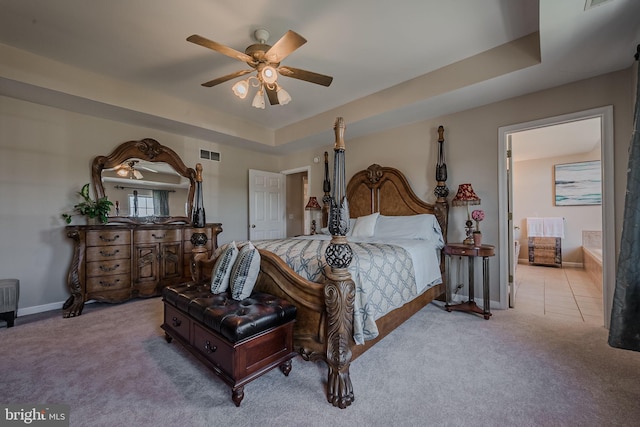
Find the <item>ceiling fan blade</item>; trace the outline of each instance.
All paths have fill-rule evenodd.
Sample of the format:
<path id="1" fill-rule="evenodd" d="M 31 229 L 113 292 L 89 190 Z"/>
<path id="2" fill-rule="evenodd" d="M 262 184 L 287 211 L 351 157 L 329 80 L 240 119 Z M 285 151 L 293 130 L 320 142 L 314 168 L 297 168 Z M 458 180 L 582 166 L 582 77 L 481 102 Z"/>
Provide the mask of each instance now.
<path id="1" fill-rule="evenodd" d="M 253 61 L 252 57 L 244 53 L 210 40 L 195 34 L 188 37 L 187 41 L 194 43 L 213 50 L 233 58 L 249 63 Z"/>
<path id="2" fill-rule="evenodd" d="M 284 76 L 298 79 L 328 87 L 332 83 L 333 77 L 312 72 L 296 68 L 286 66 L 286 67 L 283 66 L 278 68 L 279 73 Z"/>
<path id="3" fill-rule="evenodd" d="M 295 50 L 307 42 L 308 41 L 301 36 L 293 31 L 289 30 L 286 34 L 277 41 L 265 54 L 265 58 L 270 62 L 279 63 Z"/>
<path id="4" fill-rule="evenodd" d="M 203 86 L 207 87 L 211 87 L 227 81 L 241 76 L 252 72 L 253 70 L 241 70 L 212 80 L 201 84 Z"/>
<path id="5" fill-rule="evenodd" d="M 270 103 L 270 105 L 278 105 L 279 103 L 276 90 L 275 89 L 271 89 L 264 85 L 265 90 Z"/>

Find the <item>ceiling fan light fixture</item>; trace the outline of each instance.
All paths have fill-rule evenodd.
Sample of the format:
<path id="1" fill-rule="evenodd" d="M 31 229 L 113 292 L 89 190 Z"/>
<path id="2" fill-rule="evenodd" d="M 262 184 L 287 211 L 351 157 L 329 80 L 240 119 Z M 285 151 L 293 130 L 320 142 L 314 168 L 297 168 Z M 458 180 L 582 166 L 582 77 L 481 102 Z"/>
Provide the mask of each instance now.
<path id="1" fill-rule="evenodd" d="M 241 99 L 245 99 L 247 97 L 249 89 L 249 85 L 248 79 L 243 80 L 239 81 L 233 85 L 232 89 L 234 94 Z"/>
<path id="2" fill-rule="evenodd" d="M 260 89 L 256 94 L 252 102 L 252 106 L 256 108 L 263 109 L 265 109 L 265 105 L 264 92 L 262 88 L 260 88 Z"/>
<path id="3" fill-rule="evenodd" d="M 292 99 L 289 93 L 280 86 L 278 84 L 278 87 L 276 93 L 279 105 L 285 105 L 289 103 Z"/>
<path id="4" fill-rule="evenodd" d="M 265 84 L 272 85 L 277 81 L 277 72 L 275 68 L 269 65 L 266 66 L 261 69 L 260 73 L 262 78 L 262 80 Z"/>
<path id="5" fill-rule="evenodd" d="M 135 179 L 142 179 L 143 177 L 142 173 L 135 169 L 133 169 L 132 172 L 132 178 L 135 177 Z"/>
<path id="6" fill-rule="evenodd" d="M 128 170 L 124 168 L 121 168 L 116 171 L 117 175 L 121 177 L 127 177 L 129 175 L 129 171 Z"/>

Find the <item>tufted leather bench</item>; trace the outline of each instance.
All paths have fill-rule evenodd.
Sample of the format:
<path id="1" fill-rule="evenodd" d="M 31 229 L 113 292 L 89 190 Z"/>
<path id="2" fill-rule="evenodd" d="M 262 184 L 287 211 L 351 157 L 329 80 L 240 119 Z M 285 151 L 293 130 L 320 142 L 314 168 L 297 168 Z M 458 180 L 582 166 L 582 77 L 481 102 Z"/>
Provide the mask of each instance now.
<path id="1" fill-rule="evenodd" d="M 265 293 L 255 292 L 248 298 L 238 301 L 232 299 L 229 293 L 212 294 L 208 284 L 187 283 L 163 288 L 164 316 L 163 329 L 168 342 L 175 338 L 232 388 L 232 399 L 238 407 L 244 397 L 244 385 L 277 366 L 287 376 L 291 369 L 291 360 L 296 354 L 293 349 L 293 329 L 296 313 L 296 307 L 286 300 Z"/>

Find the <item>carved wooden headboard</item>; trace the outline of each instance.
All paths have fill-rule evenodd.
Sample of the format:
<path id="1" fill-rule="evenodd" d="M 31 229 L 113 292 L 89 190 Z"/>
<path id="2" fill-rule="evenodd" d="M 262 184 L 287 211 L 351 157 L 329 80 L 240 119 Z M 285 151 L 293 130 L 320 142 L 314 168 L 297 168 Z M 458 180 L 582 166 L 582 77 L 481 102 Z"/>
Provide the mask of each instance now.
<path id="1" fill-rule="evenodd" d="M 352 218 L 368 215 L 377 212 L 384 215 L 403 216 L 427 213 L 435 215 L 442 229 L 442 233 L 446 240 L 447 233 L 448 215 L 449 206 L 446 200 L 432 204 L 427 203 L 418 198 L 411 188 L 404 174 L 397 169 L 373 164 L 366 169 L 358 172 L 352 177 L 348 184 L 346 193 L 349 204 L 349 211 Z"/>

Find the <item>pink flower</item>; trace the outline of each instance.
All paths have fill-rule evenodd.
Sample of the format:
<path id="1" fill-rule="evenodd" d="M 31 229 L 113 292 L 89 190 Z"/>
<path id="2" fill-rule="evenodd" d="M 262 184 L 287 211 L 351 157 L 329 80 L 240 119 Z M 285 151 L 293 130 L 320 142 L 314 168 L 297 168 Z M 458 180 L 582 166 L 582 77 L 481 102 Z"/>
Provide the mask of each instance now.
<path id="1" fill-rule="evenodd" d="M 471 214 L 472 219 L 476 221 L 476 231 L 480 232 L 479 227 L 479 223 L 485 218 L 485 214 L 483 210 L 477 209 L 478 210 L 473 210 Z"/>

